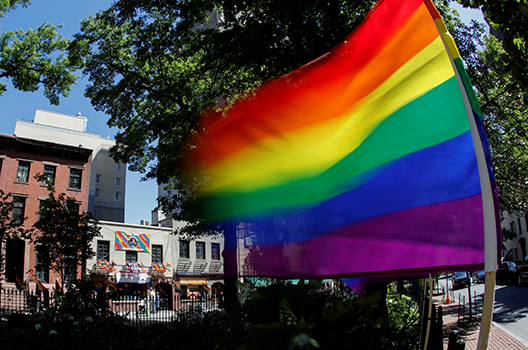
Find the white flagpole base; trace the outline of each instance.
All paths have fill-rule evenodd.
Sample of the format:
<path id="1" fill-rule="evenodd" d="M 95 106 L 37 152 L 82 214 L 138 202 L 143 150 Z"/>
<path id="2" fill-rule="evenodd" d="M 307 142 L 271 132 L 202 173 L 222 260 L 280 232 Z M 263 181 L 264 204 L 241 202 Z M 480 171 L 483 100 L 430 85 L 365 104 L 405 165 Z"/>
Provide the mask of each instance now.
<path id="1" fill-rule="evenodd" d="M 477 350 L 486 350 L 488 346 L 492 320 L 493 316 L 494 301 L 495 295 L 495 291 L 496 271 L 490 271 L 485 273 L 485 288 L 482 313 L 481 324 L 478 343 Z"/>

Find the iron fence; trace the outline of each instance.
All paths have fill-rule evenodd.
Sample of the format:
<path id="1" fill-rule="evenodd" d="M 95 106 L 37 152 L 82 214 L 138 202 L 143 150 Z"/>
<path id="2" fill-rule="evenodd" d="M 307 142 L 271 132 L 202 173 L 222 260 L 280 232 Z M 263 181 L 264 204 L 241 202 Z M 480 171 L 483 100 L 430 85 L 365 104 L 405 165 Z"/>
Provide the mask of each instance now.
<path id="1" fill-rule="evenodd" d="M 125 318 L 132 327 L 139 329 L 146 325 L 158 322 L 163 323 L 172 322 L 181 319 L 186 312 L 206 312 L 219 309 L 220 301 L 217 297 L 213 296 L 194 297 L 186 298 L 177 293 L 171 296 L 161 296 L 154 300 L 138 295 L 118 295 L 110 293 L 105 293 L 108 310 Z M 36 312 L 40 312 L 45 310 L 58 300 L 55 294 L 47 292 L 41 293 L 30 292 L 26 290 L 20 290 L 13 288 L 0 288 L 0 317 L 4 323 L 10 314 L 17 313 L 31 314 Z"/>

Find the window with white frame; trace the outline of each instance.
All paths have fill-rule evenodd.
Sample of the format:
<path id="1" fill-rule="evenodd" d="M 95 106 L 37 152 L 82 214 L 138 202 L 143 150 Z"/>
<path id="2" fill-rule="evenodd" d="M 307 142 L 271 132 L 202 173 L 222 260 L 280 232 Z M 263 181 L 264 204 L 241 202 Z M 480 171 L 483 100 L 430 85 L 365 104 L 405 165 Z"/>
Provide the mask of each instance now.
<path id="1" fill-rule="evenodd" d="M 115 201 L 121 201 L 121 192 L 115 192 L 115 196 L 114 197 Z"/>
<path id="2" fill-rule="evenodd" d="M 20 160 L 18 164 L 17 174 L 16 179 L 17 182 L 22 182 L 26 183 L 29 182 L 30 162 Z"/>
<path id="3" fill-rule="evenodd" d="M 96 184 L 100 184 L 101 182 L 101 174 L 96 174 L 95 181 Z"/>
<path id="4" fill-rule="evenodd" d="M 97 259 L 100 260 L 109 260 L 110 247 L 110 243 L 109 241 L 101 240 L 97 240 Z"/>
<path id="5" fill-rule="evenodd" d="M 115 186 L 117 187 L 121 187 L 121 179 L 120 177 L 116 177 L 115 180 Z"/>
<path id="6" fill-rule="evenodd" d="M 11 212 L 11 218 L 14 222 L 19 223 L 23 222 L 25 213 L 25 210 L 26 198 L 21 196 L 13 196 L 13 206 Z"/>
<path id="7" fill-rule="evenodd" d="M 183 259 L 189 259 L 190 257 L 190 245 L 189 241 L 179 241 L 180 255 L 179 257 Z"/>
<path id="8" fill-rule="evenodd" d="M 95 198 L 100 198 L 100 189 L 95 189 Z"/>
<path id="9" fill-rule="evenodd" d="M 138 261 L 138 256 L 137 251 L 126 251 L 125 256 L 125 261 L 129 263 L 137 263 Z"/>
<path id="10" fill-rule="evenodd" d="M 204 259 L 206 258 L 205 251 L 205 242 L 196 242 L 196 259 Z"/>
<path id="11" fill-rule="evenodd" d="M 220 244 L 218 243 L 211 243 L 211 259 L 214 260 L 220 260 Z"/>
<path id="12" fill-rule="evenodd" d="M 80 190 L 81 188 L 82 174 L 82 170 L 77 168 L 70 168 L 69 188 L 72 189 L 76 189 Z"/>
<path id="13" fill-rule="evenodd" d="M 159 264 L 163 263 L 163 246 L 161 245 L 152 245 L 151 255 L 152 257 L 152 263 L 159 263 Z"/>
<path id="14" fill-rule="evenodd" d="M 48 253 L 41 251 L 37 251 L 36 253 L 35 268 L 35 272 L 36 276 L 41 282 L 45 283 L 49 283 L 49 253 Z"/>
<path id="15" fill-rule="evenodd" d="M 122 169 L 122 162 L 120 161 L 119 160 L 116 164 L 116 170 L 117 170 L 121 171 Z"/>
<path id="16" fill-rule="evenodd" d="M 47 179 L 52 183 L 50 184 L 55 185 L 56 168 L 57 167 L 52 165 L 46 164 L 44 164 L 43 175 L 47 177 Z"/>

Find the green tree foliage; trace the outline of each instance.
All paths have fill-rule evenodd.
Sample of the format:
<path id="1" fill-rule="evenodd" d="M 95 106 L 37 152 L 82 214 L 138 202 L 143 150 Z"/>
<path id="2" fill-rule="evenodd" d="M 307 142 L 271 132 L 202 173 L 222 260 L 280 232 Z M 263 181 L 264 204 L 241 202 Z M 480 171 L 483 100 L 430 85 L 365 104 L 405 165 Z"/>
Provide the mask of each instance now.
<path id="1" fill-rule="evenodd" d="M 11 213 L 13 206 L 12 198 L 10 193 L 6 193 L 0 188 L 0 251 L 3 252 L 3 248 L 7 240 L 17 238 L 17 239 L 24 238 L 28 238 L 30 234 L 30 230 L 25 229 L 23 226 L 23 218 L 16 218 L 14 221 L 11 216 Z M 0 274 L 4 273 L 5 265 L 5 254 L 0 254 Z"/>
<path id="2" fill-rule="evenodd" d="M 469 24 L 464 24 L 454 10 L 448 8 L 448 1 L 436 1 L 449 30 L 452 34 L 465 64 L 469 76 L 471 80 L 482 110 L 485 131 L 490 145 L 493 168 L 497 184 L 501 209 L 522 216 L 527 213 L 528 183 L 528 155 L 527 122 L 525 116 L 527 110 L 525 89 L 519 86 L 518 81 L 510 68 L 503 45 L 494 37 L 484 37 L 484 26 L 473 21 Z"/>
<path id="3" fill-rule="evenodd" d="M 63 193 L 56 195 L 54 188 L 48 184 L 49 195 L 47 199 L 41 202 L 39 214 L 39 220 L 32 226 L 39 231 L 35 236 L 34 241 L 37 252 L 42 256 L 44 260 L 47 258 L 51 268 L 60 274 L 64 282 L 65 275 L 65 266 L 72 266 L 72 274 L 76 273 L 78 267 L 95 254 L 91 246 L 92 240 L 99 235 L 100 229 L 90 212 L 79 212 L 79 207 L 74 197 L 68 197 Z M 42 182 L 46 182 L 46 176 L 37 174 L 35 178 Z"/>
<path id="4" fill-rule="evenodd" d="M 9 12 L 14 9 L 18 6 L 25 7 L 29 4 L 31 4 L 31 0 L 0 0 L 0 17 L 5 17 L 6 13 Z"/>
<path id="5" fill-rule="evenodd" d="M 456 0 L 465 7 L 480 8 L 491 27 L 491 32 L 500 40 L 504 50 L 500 58 L 504 61 L 505 67 L 511 74 L 509 83 L 521 89 L 525 92 L 528 90 L 528 49 L 527 45 L 528 35 L 528 7 L 524 0 Z M 523 95 L 526 103 L 526 93 Z"/>
<path id="6" fill-rule="evenodd" d="M 478 61 L 469 67 L 468 72 L 473 83 L 480 103 L 483 114 L 485 130 L 491 146 L 491 154 L 498 186 L 501 209 L 522 216 L 526 214 L 528 207 L 528 185 L 527 181 L 528 177 L 528 123 L 526 119 L 527 103 L 525 90 L 520 88 L 514 83 L 515 79 L 514 74 L 507 69 L 508 63 L 503 59 L 505 52 L 502 46 L 495 37 L 485 38 L 484 46 L 478 55 Z"/>
<path id="7" fill-rule="evenodd" d="M 37 91 L 42 85 L 44 94 L 52 104 L 58 105 L 60 96 L 67 96 L 77 78 L 74 72 L 81 67 L 69 60 L 65 53 L 70 41 L 58 34 L 57 27 L 49 23 L 44 23 L 36 29 L 19 30 L 0 33 L 0 77 L 3 81 L 0 85 L 0 96 L 7 90 L 8 85 L 4 80 L 9 80 L 15 89 L 30 92 Z M 4 17 L 6 13 L 18 6 L 25 7 L 32 2 L 28 0 L 0 0 L 0 17 Z"/>
<path id="8" fill-rule="evenodd" d="M 122 129 L 116 137 L 117 144 L 113 151 L 113 156 L 130 164 L 130 170 L 144 172 L 146 178 L 155 178 L 162 183 L 170 183 L 176 190 L 168 197 L 159 199 L 165 209 L 181 208 L 180 219 L 191 221 L 199 217 L 200 203 L 192 201 L 178 179 L 180 167 L 179 159 L 186 137 L 193 132 L 201 112 L 222 102 L 226 103 L 274 76 L 286 73 L 322 55 L 348 35 L 362 20 L 374 3 L 350 0 L 287 2 L 272 0 L 245 2 L 233 0 L 172 1 L 154 0 L 120 0 L 107 10 L 86 19 L 70 48 L 71 62 L 86 63 L 85 73 L 92 81 L 86 92 L 94 107 L 110 115 L 108 125 Z M 448 0 L 437 0 L 437 4 L 458 46 L 483 107 L 486 130 L 490 141 L 502 208 L 519 212 L 524 211 L 528 190 L 524 181 L 526 172 L 523 111 L 524 103 L 513 106 L 521 97 L 510 62 L 503 59 L 506 52 L 495 46 L 494 60 L 488 63 L 490 53 L 479 52 L 482 43 L 483 27 L 475 22 L 465 25 L 448 6 Z M 510 96 L 514 98 L 502 109 L 501 104 Z"/>
<path id="9" fill-rule="evenodd" d="M 80 32 L 75 38 L 71 51 L 71 57 L 80 60 L 86 59 L 85 73 L 91 82 L 86 92 L 94 107 L 110 115 L 108 125 L 122 129 L 116 136 L 117 143 L 112 155 L 130 164 L 131 171 L 147 171 L 146 178 L 156 178 L 162 183 L 169 183 L 179 171 L 178 159 L 185 139 L 193 130 L 201 113 L 207 108 L 216 106 L 220 100 L 228 103 L 230 99 L 273 77 L 290 71 L 324 54 L 348 35 L 364 18 L 375 1 L 343 0 L 324 1 L 320 0 L 298 1 L 261 0 L 257 1 L 207 1 L 119 0 L 109 9 L 84 20 Z"/>

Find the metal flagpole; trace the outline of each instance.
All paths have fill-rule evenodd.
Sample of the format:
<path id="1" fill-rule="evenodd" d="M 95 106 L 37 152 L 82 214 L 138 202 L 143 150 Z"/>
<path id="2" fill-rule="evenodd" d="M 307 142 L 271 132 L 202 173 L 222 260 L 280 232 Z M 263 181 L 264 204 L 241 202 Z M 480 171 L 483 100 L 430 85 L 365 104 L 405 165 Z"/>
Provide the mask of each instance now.
<path id="1" fill-rule="evenodd" d="M 432 307 L 433 303 L 432 298 L 433 298 L 433 294 L 432 289 L 433 291 L 432 278 L 430 273 L 429 276 L 429 302 L 427 316 L 427 323 L 425 339 L 424 344 L 424 350 L 428 350 L 428 345 L 430 334 L 431 322 L 432 322 L 431 318 L 432 314 Z"/>
<path id="2" fill-rule="evenodd" d="M 437 12 L 433 17 L 438 17 L 435 22 L 451 60 L 462 94 L 471 131 L 478 167 L 481 188 L 483 215 L 484 239 L 484 269 L 486 273 L 485 283 L 486 287 L 485 291 L 478 350 L 483 350 L 487 349 L 493 311 L 495 276 L 498 265 L 497 246 L 497 235 L 496 208 L 488 166 L 492 166 L 487 162 L 483 144 L 487 140 L 482 140 L 479 131 L 479 127 L 475 118 L 480 118 L 474 115 L 474 111 L 468 93 L 473 95 L 473 91 L 467 91 L 464 82 L 465 79 L 468 84 L 470 90 L 471 85 L 465 71 L 459 71 L 454 60 L 455 57 L 460 58 L 459 54 L 453 39 L 446 28 L 444 23 L 431 0 L 423 0 L 431 11 Z M 475 101 L 476 96 L 472 96 Z"/>

